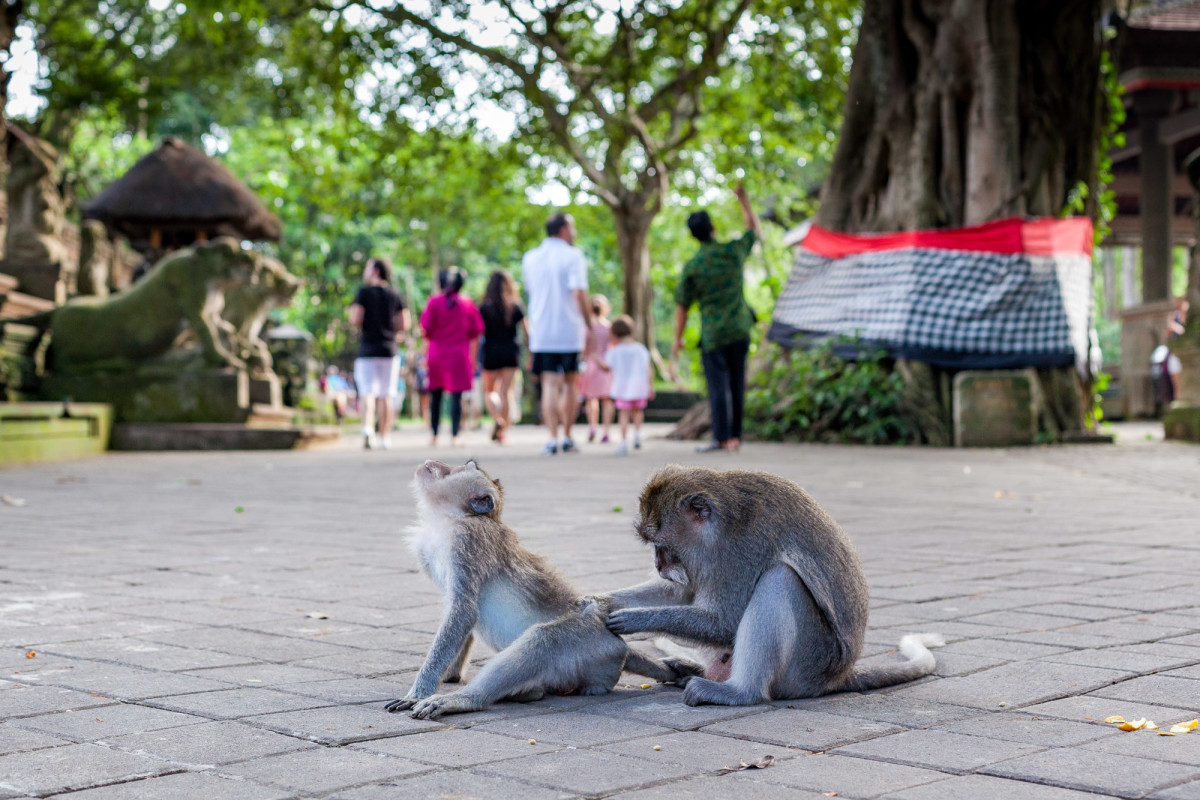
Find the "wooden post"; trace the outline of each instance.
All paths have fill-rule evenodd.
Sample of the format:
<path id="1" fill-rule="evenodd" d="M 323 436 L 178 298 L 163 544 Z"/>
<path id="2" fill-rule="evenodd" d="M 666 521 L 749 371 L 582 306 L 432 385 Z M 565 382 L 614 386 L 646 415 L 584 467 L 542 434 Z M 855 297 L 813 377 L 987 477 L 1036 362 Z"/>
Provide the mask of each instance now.
<path id="1" fill-rule="evenodd" d="M 1170 299 L 1170 276 L 1172 264 L 1171 227 L 1173 217 L 1172 190 L 1173 169 L 1172 158 L 1172 146 L 1165 143 L 1159 138 L 1159 125 L 1167 110 L 1172 98 L 1170 91 L 1148 90 L 1136 93 L 1134 101 L 1138 116 L 1142 150 L 1140 158 L 1140 213 L 1143 255 L 1142 262 L 1142 295 L 1145 302 Z"/>
<path id="2" fill-rule="evenodd" d="M 1121 308 L 1127 308 L 1141 304 L 1141 294 L 1137 271 L 1137 249 L 1130 246 L 1122 247 L 1121 272 Z"/>
<path id="3" fill-rule="evenodd" d="M 160 251 L 162 247 L 163 238 L 161 229 L 155 228 L 150 231 L 150 247 L 156 251 Z"/>

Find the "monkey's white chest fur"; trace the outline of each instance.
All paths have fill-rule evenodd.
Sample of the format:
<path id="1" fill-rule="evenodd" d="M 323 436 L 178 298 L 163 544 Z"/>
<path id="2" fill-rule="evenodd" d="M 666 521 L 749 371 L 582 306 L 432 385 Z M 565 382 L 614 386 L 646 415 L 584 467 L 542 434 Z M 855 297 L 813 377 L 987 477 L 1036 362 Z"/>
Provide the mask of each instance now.
<path id="1" fill-rule="evenodd" d="M 445 594 L 452 588 L 453 565 L 452 538 L 446 532 L 450 527 L 449 523 L 440 520 L 423 518 L 420 522 L 409 529 L 408 545 L 418 559 L 424 571 Z"/>
<path id="2" fill-rule="evenodd" d="M 491 579 L 482 587 L 478 605 L 480 611 L 475 631 L 490 646 L 498 650 L 505 648 L 532 625 L 543 621 L 532 607 L 529 598 L 505 577 L 498 576 Z M 453 522 L 432 515 L 409 529 L 408 545 L 418 558 L 423 570 L 438 586 L 448 601 L 455 590 L 453 536 L 447 532 L 453 530 Z"/>

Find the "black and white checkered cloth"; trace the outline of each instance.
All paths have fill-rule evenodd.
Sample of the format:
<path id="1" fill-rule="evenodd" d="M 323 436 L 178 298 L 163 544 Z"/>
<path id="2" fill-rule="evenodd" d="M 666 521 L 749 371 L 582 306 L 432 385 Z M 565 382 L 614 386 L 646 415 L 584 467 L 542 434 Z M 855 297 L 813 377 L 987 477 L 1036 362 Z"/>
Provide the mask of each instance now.
<path id="1" fill-rule="evenodd" d="M 913 359 L 949 368 L 972 369 L 1064 366 L 1074 364 L 1083 369 L 1088 361 L 1092 304 L 1092 269 L 1090 256 L 1082 253 L 1048 256 L 914 247 L 885 250 L 871 250 L 831 259 L 800 246 L 790 278 L 775 307 L 770 339 L 789 346 L 810 346 L 830 336 L 852 336 L 887 350 L 892 357 Z"/>

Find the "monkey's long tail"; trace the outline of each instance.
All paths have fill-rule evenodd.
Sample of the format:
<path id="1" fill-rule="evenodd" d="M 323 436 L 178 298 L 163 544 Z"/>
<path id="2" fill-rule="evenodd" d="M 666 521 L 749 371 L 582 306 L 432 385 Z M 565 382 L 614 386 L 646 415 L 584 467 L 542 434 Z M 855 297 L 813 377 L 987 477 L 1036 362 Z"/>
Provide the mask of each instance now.
<path id="1" fill-rule="evenodd" d="M 909 660 L 904 663 L 865 667 L 856 667 L 849 681 L 836 691 L 863 691 L 885 687 L 917 679 L 933 672 L 936 666 L 936 661 L 929 649 L 945 645 L 944 639 L 938 634 L 914 634 L 902 637 L 899 644 L 899 651 Z"/>

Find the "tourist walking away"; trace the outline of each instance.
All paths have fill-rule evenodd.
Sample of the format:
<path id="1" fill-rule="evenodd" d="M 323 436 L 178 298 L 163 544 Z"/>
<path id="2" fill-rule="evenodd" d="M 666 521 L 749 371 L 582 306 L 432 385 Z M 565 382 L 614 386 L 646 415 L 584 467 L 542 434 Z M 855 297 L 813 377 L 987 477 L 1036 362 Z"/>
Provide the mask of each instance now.
<path id="1" fill-rule="evenodd" d="M 611 310 L 611 305 L 605 296 L 597 294 L 591 297 L 593 318 L 586 340 L 579 382 L 579 391 L 585 405 L 588 428 L 588 443 L 595 441 L 599 420 L 603 420 L 602 444 L 609 441 L 614 408 L 611 396 L 612 375 L 604 366 L 604 357 L 610 342 L 610 323 L 607 318 Z"/>
<path id="2" fill-rule="evenodd" d="M 397 354 L 397 341 L 410 325 L 409 313 L 401 296 L 391 285 L 393 276 L 392 264 L 381 258 L 370 258 L 364 269 L 364 284 L 357 292 L 349 311 L 350 324 L 360 330 L 360 343 L 354 366 L 354 379 L 360 404 L 365 448 L 387 448 L 396 411 L 391 398 L 399 376 L 400 364 Z"/>
<path id="3" fill-rule="evenodd" d="M 712 421 L 712 441 L 697 449 L 701 452 L 738 449 L 741 439 L 745 391 L 746 361 L 755 315 L 744 297 L 744 265 L 760 234 L 759 221 L 752 208 L 745 187 L 739 183 L 735 191 L 747 230 L 737 239 L 722 243 L 716 239 L 713 224 L 706 210 L 690 214 L 687 222 L 691 235 L 701 243 L 698 253 L 685 264 L 678 286 L 676 298 L 677 303 L 672 361 L 678 360 L 690 306 L 699 304 L 701 320 L 700 344 Z"/>
<path id="4" fill-rule="evenodd" d="M 420 324 L 428 345 L 428 385 L 430 392 L 430 409 L 431 445 L 436 446 L 439 431 L 443 395 L 449 394 L 452 444 L 460 447 L 459 434 L 462 422 L 462 394 L 471 389 L 479 339 L 484 329 L 483 321 L 477 308 L 469 298 L 461 295 L 466 274 L 456 266 L 439 272 L 438 279 L 440 293 L 430 298 L 421 316 Z"/>
<path id="5" fill-rule="evenodd" d="M 617 455 L 627 455 L 629 450 L 628 431 L 631 420 L 633 425 L 633 449 L 641 449 L 641 432 L 644 419 L 644 411 L 648 403 L 655 395 L 653 388 L 653 367 L 649 351 L 645 346 L 633 339 L 634 325 L 632 318 L 622 314 L 611 323 L 612 344 L 604 356 L 603 364 L 611 374 L 611 395 L 617 411 L 621 438 L 616 450 Z"/>
<path id="6" fill-rule="evenodd" d="M 484 297 L 479 308 L 484 326 L 481 379 L 485 405 L 493 421 L 492 440 L 501 444 L 505 441 L 507 428 L 512 424 L 513 386 L 520 362 L 520 344 L 518 340 L 518 330 L 523 331 L 526 342 L 529 342 L 529 330 L 524 310 L 518 301 L 516 285 L 510 274 L 504 270 L 496 270 L 490 277 Z"/>
<path id="7" fill-rule="evenodd" d="M 528 311 L 532 371 L 540 381 L 542 416 L 550 437 L 543 450 L 545 454 L 574 451 L 576 447 L 571 435 L 571 428 L 578 411 L 576 392 L 579 356 L 591 321 L 591 303 L 587 291 L 586 261 L 581 251 L 573 246 L 577 235 L 574 218 L 567 213 L 557 213 L 548 220 L 545 226 L 547 237 L 538 247 L 525 254 L 522 264 L 522 273 L 529 300 Z"/>

